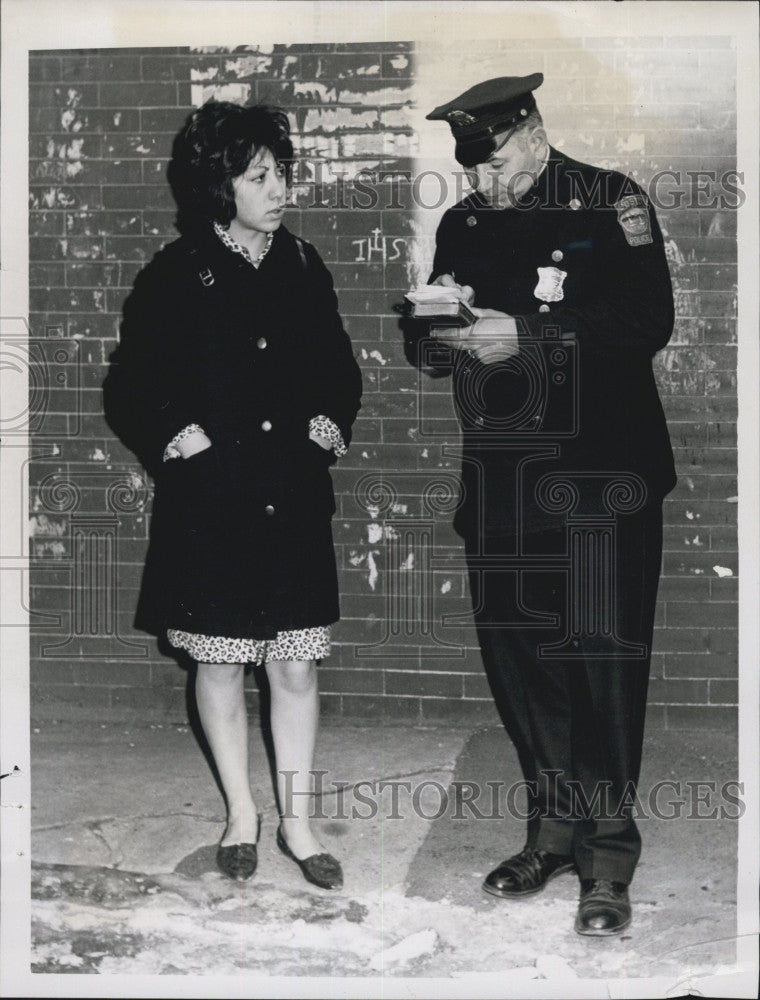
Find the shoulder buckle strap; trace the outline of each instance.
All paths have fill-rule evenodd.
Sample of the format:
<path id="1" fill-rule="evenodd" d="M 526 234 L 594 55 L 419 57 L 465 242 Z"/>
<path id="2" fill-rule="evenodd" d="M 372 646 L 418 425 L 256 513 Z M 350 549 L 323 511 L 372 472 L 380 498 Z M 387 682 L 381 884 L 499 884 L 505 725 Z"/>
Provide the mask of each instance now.
<path id="1" fill-rule="evenodd" d="M 209 287 L 215 283 L 215 278 L 210 268 L 206 267 L 198 271 L 198 276 L 201 282 L 205 287 Z M 194 266 L 196 266 L 201 262 L 198 258 L 200 251 L 197 246 L 190 246 L 188 252 Z"/>

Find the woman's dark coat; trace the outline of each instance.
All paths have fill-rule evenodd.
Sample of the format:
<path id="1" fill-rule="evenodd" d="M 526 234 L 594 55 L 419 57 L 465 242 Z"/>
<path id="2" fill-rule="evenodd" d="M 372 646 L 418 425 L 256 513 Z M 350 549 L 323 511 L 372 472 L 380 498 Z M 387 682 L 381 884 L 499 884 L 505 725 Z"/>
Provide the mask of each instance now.
<path id="1" fill-rule="evenodd" d="M 104 385 L 106 415 L 112 428 L 154 477 L 156 487 L 148 553 L 136 620 L 137 627 L 157 633 L 168 627 L 228 637 L 272 638 L 280 630 L 329 624 L 339 617 L 336 565 L 329 522 L 336 508 L 329 469 L 334 456 L 309 439 L 309 419 L 322 414 L 334 420 L 348 445 L 361 394 L 361 375 L 339 316 L 331 277 L 315 249 L 281 227 L 259 269 L 223 245 L 211 229 L 169 244 L 141 271 L 125 304 L 121 336 Z M 178 431 L 192 422 L 202 425 L 213 446 L 187 459 L 162 460 L 165 447 Z"/>

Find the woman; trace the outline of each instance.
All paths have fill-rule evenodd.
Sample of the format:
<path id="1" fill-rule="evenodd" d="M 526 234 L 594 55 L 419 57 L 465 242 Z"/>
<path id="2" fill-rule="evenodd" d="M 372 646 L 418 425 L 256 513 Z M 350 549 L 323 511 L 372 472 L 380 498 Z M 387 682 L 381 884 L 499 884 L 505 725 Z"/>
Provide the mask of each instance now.
<path id="1" fill-rule="evenodd" d="M 247 717 L 243 684 L 245 662 L 265 663 L 271 691 L 271 722 L 282 820 L 276 835 L 281 851 L 298 863 L 308 881 L 329 889 L 342 885 L 341 865 L 320 846 L 309 825 L 310 779 L 319 710 L 315 662 L 330 653 L 330 625 L 339 618 L 336 566 L 330 524 L 335 508 L 329 465 L 347 450 L 361 395 L 361 376 L 338 313 L 331 277 L 314 248 L 281 226 L 294 157 L 287 116 L 277 109 L 210 102 L 190 116 L 175 142 L 169 177 L 177 203 L 181 238 L 165 247 L 139 275 L 125 304 L 121 338 L 104 385 L 107 416 L 114 430 L 154 476 L 156 488 L 150 542 L 136 620 L 136 626 L 167 637 L 197 660 L 196 697 L 200 718 L 218 770 L 227 803 L 227 826 L 216 855 L 220 870 L 235 880 L 249 879 L 256 869 L 260 820 L 249 786 Z"/>

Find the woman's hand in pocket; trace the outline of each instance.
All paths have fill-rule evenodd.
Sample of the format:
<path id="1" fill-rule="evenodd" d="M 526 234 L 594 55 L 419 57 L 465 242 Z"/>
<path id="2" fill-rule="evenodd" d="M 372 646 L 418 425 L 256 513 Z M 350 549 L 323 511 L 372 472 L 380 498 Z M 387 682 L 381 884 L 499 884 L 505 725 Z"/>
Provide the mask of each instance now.
<path id="1" fill-rule="evenodd" d="M 211 447 L 212 443 L 206 434 L 200 431 L 195 431 L 175 444 L 183 460 L 186 459 Z"/>
<path id="2" fill-rule="evenodd" d="M 323 449 L 327 451 L 331 450 L 332 444 L 329 439 L 317 434 L 310 432 L 309 434 L 309 438 Z"/>

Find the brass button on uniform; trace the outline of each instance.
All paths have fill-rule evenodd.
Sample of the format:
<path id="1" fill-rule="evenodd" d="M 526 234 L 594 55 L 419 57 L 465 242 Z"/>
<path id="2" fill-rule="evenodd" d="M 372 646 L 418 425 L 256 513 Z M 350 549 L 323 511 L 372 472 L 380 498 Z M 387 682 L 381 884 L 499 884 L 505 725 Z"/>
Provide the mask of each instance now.
<path id="1" fill-rule="evenodd" d="M 267 347 L 267 341 L 265 337 L 260 337 L 257 341 L 257 347 L 262 350 Z"/>
<path id="2" fill-rule="evenodd" d="M 564 256 L 563 252 L 559 250 L 554 250 L 551 255 L 552 260 L 557 263 L 562 261 Z"/>
<path id="3" fill-rule="evenodd" d="M 275 509 L 273 505 L 266 505 L 264 509 L 266 514 L 270 516 L 274 515 L 275 511 Z"/>
<path id="4" fill-rule="evenodd" d="M 264 420 L 261 425 L 262 430 L 266 432 L 271 431 L 273 424 L 268 420 Z"/>
<path id="5" fill-rule="evenodd" d="M 537 310 L 541 313 L 546 313 L 550 311 L 550 307 L 548 304 L 544 303 L 539 306 L 539 310 Z"/>
<path id="6" fill-rule="evenodd" d="M 469 227 L 473 227 L 477 225 L 477 220 L 475 216 L 471 215 L 466 218 L 466 223 Z"/>

